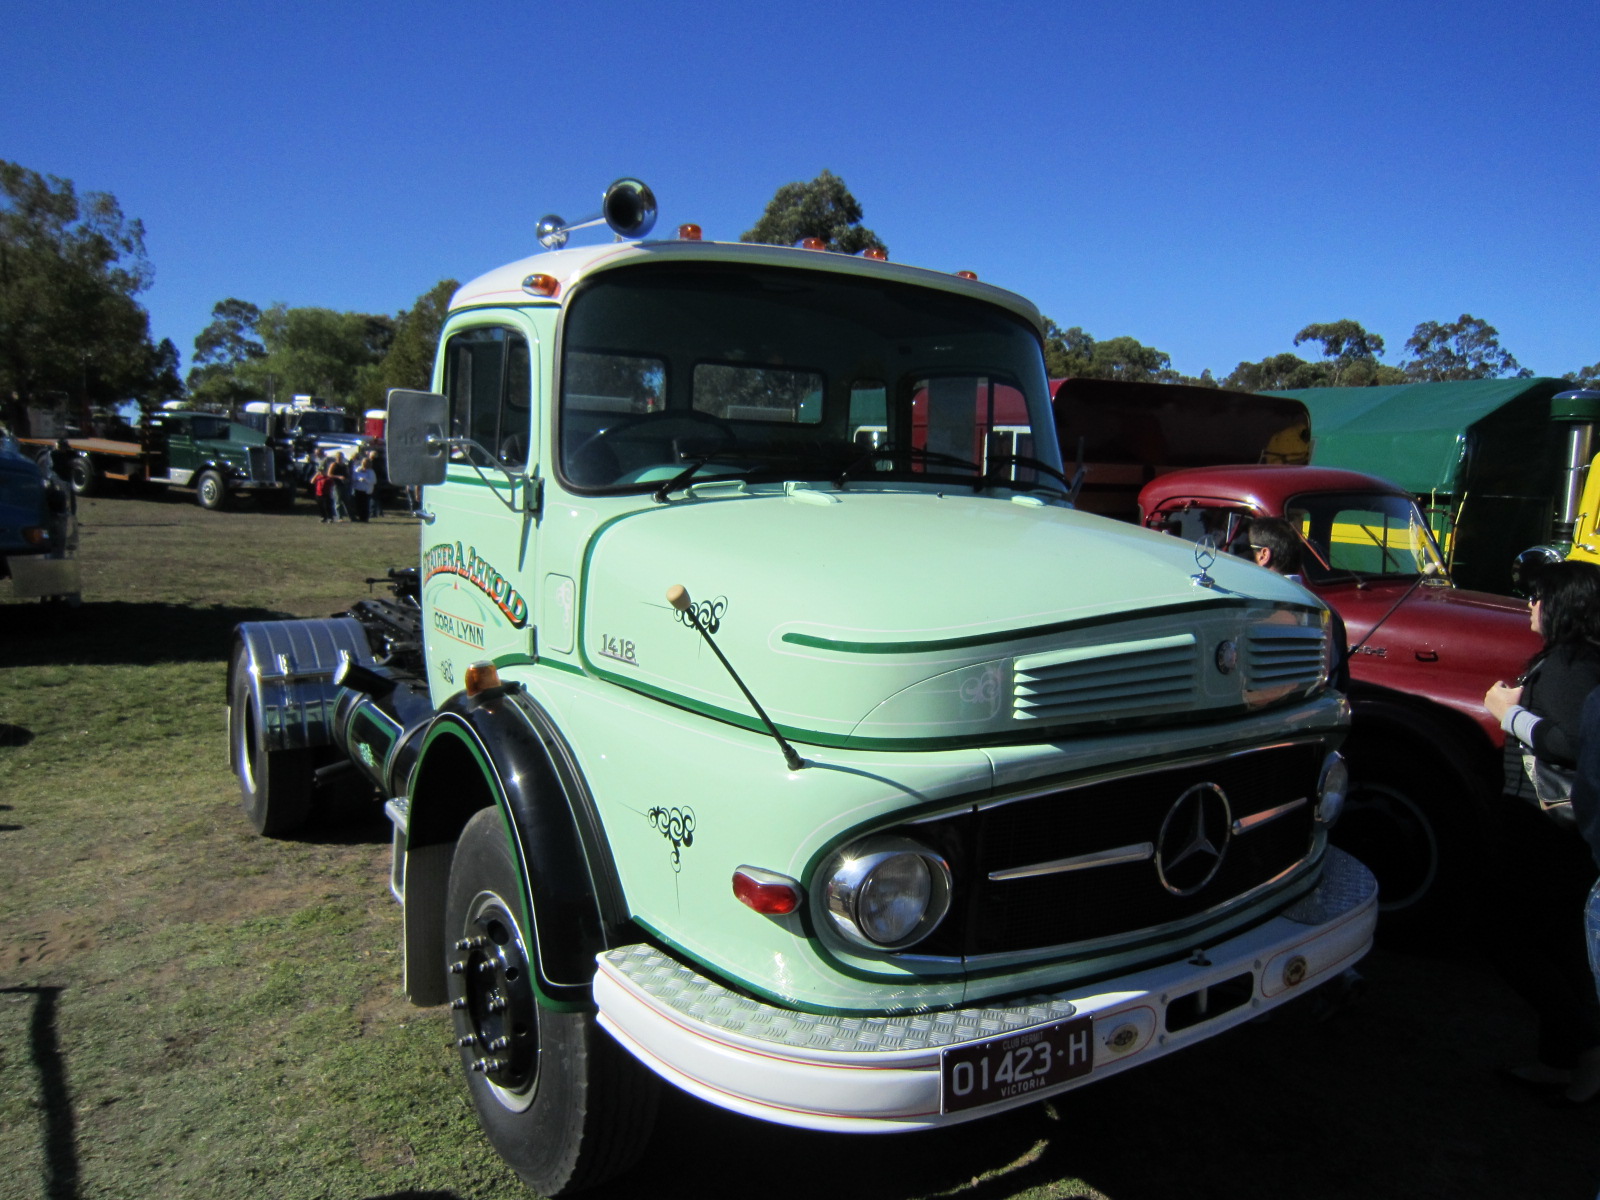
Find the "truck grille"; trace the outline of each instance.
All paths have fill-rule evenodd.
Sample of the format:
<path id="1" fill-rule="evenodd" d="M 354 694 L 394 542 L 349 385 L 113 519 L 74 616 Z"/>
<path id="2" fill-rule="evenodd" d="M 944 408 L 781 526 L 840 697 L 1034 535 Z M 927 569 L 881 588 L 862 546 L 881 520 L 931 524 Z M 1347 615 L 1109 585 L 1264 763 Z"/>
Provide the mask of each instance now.
<path id="1" fill-rule="evenodd" d="M 983 956 L 1117 940 L 1193 919 L 1264 886 L 1304 860 L 1312 847 L 1317 781 L 1325 749 L 1310 743 L 1275 747 L 1087 784 L 920 824 L 910 833 L 945 853 L 956 874 L 955 907 L 941 928 L 916 951 L 937 956 Z M 1160 863 L 1170 866 L 1179 842 L 1190 840 L 1181 828 L 1187 811 L 1175 815 L 1166 851 L 1162 849 L 1162 827 L 1189 789 L 1213 784 L 1226 798 L 1232 823 L 1216 873 L 1186 894 L 1177 894 L 1168 883 L 1196 883 L 1198 876 L 1164 883 Z"/>
<path id="2" fill-rule="evenodd" d="M 1057 722 L 1083 717 L 1104 718 L 1155 709 L 1163 710 L 1187 704 L 1195 690 L 1197 643 L 1192 632 L 1169 636 L 1037 655 L 1016 659 L 1013 695 L 1013 717 L 1018 720 Z"/>
<path id="3" fill-rule="evenodd" d="M 248 473 L 250 481 L 254 483 L 270 483 L 275 481 L 274 465 L 271 450 L 265 446 L 251 445 L 246 447 Z"/>

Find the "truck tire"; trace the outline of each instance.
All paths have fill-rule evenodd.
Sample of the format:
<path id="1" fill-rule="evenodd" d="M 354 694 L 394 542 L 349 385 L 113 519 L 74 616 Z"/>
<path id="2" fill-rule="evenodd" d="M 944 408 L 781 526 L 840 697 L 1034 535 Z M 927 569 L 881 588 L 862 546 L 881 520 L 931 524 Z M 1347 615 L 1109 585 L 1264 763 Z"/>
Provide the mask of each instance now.
<path id="1" fill-rule="evenodd" d="M 209 511 L 217 511 L 226 507 L 228 500 L 228 489 L 222 475 L 216 471 L 208 469 L 200 473 L 196 483 L 197 501 L 200 507 Z"/>
<path id="2" fill-rule="evenodd" d="M 73 457 L 70 464 L 69 473 L 71 486 L 76 494 L 87 497 L 95 495 L 101 491 L 104 483 L 103 473 L 90 456 L 80 454 Z"/>
<path id="3" fill-rule="evenodd" d="M 315 788 L 315 765 L 311 749 L 268 749 L 256 702 L 249 685 L 246 656 L 242 648 L 235 652 L 229 702 L 230 756 L 239 781 L 243 811 L 259 835 L 282 838 L 303 826 L 308 817 Z"/>
<path id="4" fill-rule="evenodd" d="M 1357 858 L 1372 871 L 1379 885 L 1378 937 L 1391 946 L 1440 950 L 1471 924 L 1463 918 L 1473 901 L 1484 849 L 1483 826 L 1486 819 L 1479 788 L 1443 760 L 1387 742 L 1367 746 L 1352 737 L 1345 750 L 1351 774 L 1345 810 L 1331 832 L 1331 841 Z"/>
<path id="5" fill-rule="evenodd" d="M 492 806 L 474 814 L 458 841 L 450 871 L 445 912 L 445 946 L 450 1004 L 468 1088 L 481 1125 L 492 1146 L 525 1183 L 546 1197 L 556 1197 L 595 1185 L 622 1172 L 635 1161 L 648 1139 L 659 1096 L 659 1082 L 598 1026 L 593 1011 L 556 1011 L 536 1003 L 533 944 L 523 916 L 528 902 L 500 810 Z"/>

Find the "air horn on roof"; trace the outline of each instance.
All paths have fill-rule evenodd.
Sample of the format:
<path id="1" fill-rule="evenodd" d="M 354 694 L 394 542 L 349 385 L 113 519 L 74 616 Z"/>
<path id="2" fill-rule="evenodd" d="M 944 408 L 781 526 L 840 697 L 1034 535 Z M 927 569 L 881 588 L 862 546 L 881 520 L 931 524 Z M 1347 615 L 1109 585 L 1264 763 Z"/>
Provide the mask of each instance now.
<path id="1" fill-rule="evenodd" d="M 650 232 L 657 218 L 657 205 L 652 190 L 640 180 L 623 177 L 611 184 L 604 193 L 600 213 L 569 224 L 556 214 L 545 215 L 537 224 L 536 231 L 539 242 L 547 249 L 560 249 L 565 245 L 571 231 L 604 223 L 620 238 L 642 238 Z"/>

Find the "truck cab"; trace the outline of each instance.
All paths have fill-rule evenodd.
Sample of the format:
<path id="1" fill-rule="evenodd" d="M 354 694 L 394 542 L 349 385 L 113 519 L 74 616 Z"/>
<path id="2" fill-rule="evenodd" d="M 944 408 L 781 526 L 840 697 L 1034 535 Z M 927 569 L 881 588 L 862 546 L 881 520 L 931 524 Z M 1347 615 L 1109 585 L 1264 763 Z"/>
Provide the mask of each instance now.
<path id="1" fill-rule="evenodd" d="M 223 509 L 235 495 L 253 495 L 268 505 L 282 507 L 293 500 L 292 484 L 280 476 L 278 459 L 264 434 L 219 414 L 181 410 L 165 410 L 149 414 L 141 429 L 144 452 L 142 479 L 148 483 L 193 488 L 201 508 Z"/>
<path id="2" fill-rule="evenodd" d="M 340 619 L 241 625 L 229 671 L 231 752 L 246 813 L 260 831 L 283 836 L 315 815 L 320 787 L 348 764 L 384 799 L 396 833 L 391 887 L 402 904 L 406 991 L 417 1004 L 448 1003 L 467 1085 L 488 1138 L 529 1184 L 552 1196 L 614 1174 L 642 1144 L 655 1079 L 758 1119 L 827 1131 L 895 1132 L 964 1122 L 1132 1069 L 1335 979 L 1369 946 L 1377 903 L 1371 874 L 1327 840 L 1343 802 L 1346 700 L 1331 688 L 1328 612 L 1298 585 L 1159 534 L 1076 511 L 1054 437 L 1039 312 L 1021 297 L 965 276 L 807 248 L 704 242 L 697 227 L 643 241 L 647 191 L 624 180 L 606 194 L 607 223 L 627 240 L 532 255 L 462 286 L 444 323 L 430 392 L 391 392 L 386 433 L 391 482 L 421 488 L 419 562 L 396 575 L 395 600 L 362 602 Z"/>

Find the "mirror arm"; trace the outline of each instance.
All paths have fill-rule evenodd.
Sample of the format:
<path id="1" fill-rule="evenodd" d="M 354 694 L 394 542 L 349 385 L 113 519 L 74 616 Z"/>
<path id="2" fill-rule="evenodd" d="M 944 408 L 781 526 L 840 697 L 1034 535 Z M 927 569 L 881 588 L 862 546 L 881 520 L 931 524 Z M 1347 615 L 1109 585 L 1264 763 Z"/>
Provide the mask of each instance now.
<path id="1" fill-rule="evenodd" d="M 478 451 L 497 464 L 496 468 L 511 485 L 511 493 L 514 498 L 519 482 L 522 487 L 525 496 L 531 493 L 530 476 L 525 473 L 516 474 L 498 465 L 499 461 L 488 449 L 470 438 L 457 438 L 441 439 L 431 435 L 427 440 L 428 449 L 461 448 Z M 491 493 L 513 514 L 517 512 L 514 502 L 501 494 L 493 481 L 483 471 L 470 454 L 466 456 L 466 463 L 490 489 Z"/>

